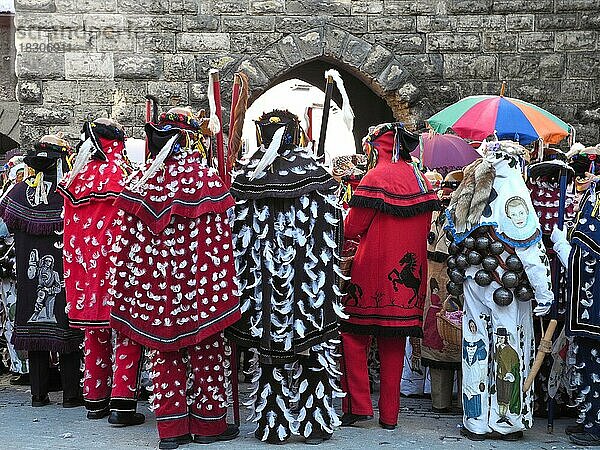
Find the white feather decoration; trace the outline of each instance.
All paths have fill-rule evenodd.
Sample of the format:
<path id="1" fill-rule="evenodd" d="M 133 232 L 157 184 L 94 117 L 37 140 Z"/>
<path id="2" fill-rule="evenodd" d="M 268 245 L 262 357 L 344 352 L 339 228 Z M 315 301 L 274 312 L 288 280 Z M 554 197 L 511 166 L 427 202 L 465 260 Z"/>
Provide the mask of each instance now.
<path id="1" fill-rule="evenodd" d="M 213 74 L 218 74 L 218 69 L 211 69 L 209 72 L 209 82 L 207 91 L 208 101 L 209 99 L 210 115 L 209 122 L 208 126 L 211 132 L 215 135 L 219 133 L 221 126 L 219 119 L 216 112 L 216 104 L 214 87 L 213 80 Z"/>
<path id="2" fill-rule="evenodd" d="M 279 148 L 280 148 L 284 133 L 286 127 L 280 127 L 274 134 L 272 141 L 261 159 L 258 163 L 254 171 L 249 174 L 250 180 L 253 180 L 261 175 L 265 173 L 265 169 L 271 165 L 275 160 L 278 155 Z"/>
<path id="3" fill-rule="evenodd" d="M 348 95 L 344 85 L 343 79 L 337 70 L 332 69 L 325 71 L 325 79 L 331 76 L 335 82 L 338 89 L 342 97 L 342 111 L 343 119 L 349 131 L 353 131 L 354 118 L 354 114 L 352 108 L 350 104 Z"/>

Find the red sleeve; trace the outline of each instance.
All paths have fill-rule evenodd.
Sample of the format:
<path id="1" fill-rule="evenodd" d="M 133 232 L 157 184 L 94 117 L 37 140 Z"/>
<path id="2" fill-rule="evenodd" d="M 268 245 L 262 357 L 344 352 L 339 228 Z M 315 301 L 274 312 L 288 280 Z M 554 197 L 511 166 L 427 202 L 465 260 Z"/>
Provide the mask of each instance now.
<path id="1" fill-rule="evenodd" d="M 377 211 L 371 208 L 351 207 L 344 224 L 344 237 L 347 239 L 356 239 L 366 233 Z"/>

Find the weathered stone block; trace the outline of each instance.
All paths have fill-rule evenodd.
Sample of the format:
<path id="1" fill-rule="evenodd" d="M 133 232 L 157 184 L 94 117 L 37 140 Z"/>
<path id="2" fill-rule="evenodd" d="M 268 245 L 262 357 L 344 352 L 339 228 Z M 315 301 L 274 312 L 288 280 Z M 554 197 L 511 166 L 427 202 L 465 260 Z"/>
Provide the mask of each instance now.
<path id="1" fill-rule="evenodd" d="M 557 101 L 557 93 L 560 92 L 560 82 L 544 80 L 545 81 L 515 81 L 509 84 L 510 89 L 509 96 L 521 99 L 540 106 L 542 103 L 549 102 L 553 102 Z"/>
<path id="2" fill-rule="evenodd" d="M 398 59 L 403 67 L 405 67 L 415 79 L 425 79 L 429 80 L 434 79 L 441 79 L 443 75 L 443 56 L 438 54 L 417 54 L 415 55 L 402 55 L 398 57 Z"/>
<path id="3" fill-rule="evenodd" d="M 587 142 L 591 143 L 600 141 L 599 131 L 599 127 L 597 123 L 590 123 L 586 124 L 575 124 L 576 134 L 578 142 Z"/>
<path id="4" fill-rule="evenodd" d="M 362 65 L 361 70 L 373 76 L 377 76 L 384 70 L 392 58 L 393 54 L 383 47 L 379 45 L 374 45 L 368 53 L 366 58 Z"/>
<path id="5" fill-rule="evenodd" d="M 56 5 L 57 10 L 63 12 L 71 14 L 75 12 L 83 12 L 87 13 L 92 12 L 102 12 L 117 11 L 117 4 L 116 0 L 103 0 L 100 2 L 97 0 L 54 0 Z"/>
<path id="6" fill-rule="evenodd" d="M 254 14 L 277 13 L 283 13 L 285 6 L 285 0 L 250 0 L 250 13 Z"/>
<path id="7" fill-rule="evenodd" d="M 15 94 L 15 87 L 16 81 L 15 77 L 4 77 L 0 79 L 0 103 L 4 103 L 3 107 L 7 104 L 4 102 L 16 102 L 17 98 Z"/>
<path id="8" fill-rule="evenodd" d="M 431 52 L 452 52 L 456 51 L 465 52 L 472 52 L 479 51 L 481 47 L 481 40 L 479 34 L 469 33 L 431 33 L 427 35 L 427 50 Z"/>
<path id="9" fill-rule="evenodd" d="M 557 99 L 558 101 L 580 103 L 584 103 L 588 104 L 593 101 L 592 94 L 592 82 L 587 80 L 563 80 L 561 84 L 561 92 Z"/>
<path id="10" fill-rule="evenodd" d="M 297 14 L 316 15 L 320 14 L 331 15 L 347 15 L 351 13 L 351 6 L 352 4 L 351 0 L 286 0 L 286 12 L 289 14 Z"/>
<path id="11" fill-rule="evenodd" d="M 225 33 L 191 33 L 185 32 L 178 35 L 177 46 L 177 51 L 206 52 L 217 52 L 225 50 L 229 50 L 231 45 L 230 40 L 230 35 Z"/>
<path id="12" fill-rule="evenodd" d="M 88 52 L 84 54 L 80 53 L 68 52 L 65 55 L 65 78 L 68 80 L 91 79 L 112 79 L 114 74 L 113 57 L 113 53 L 100 53 Z"/>
<path id="13" fill-rule="evenodd" d="M 546 110 L 551 112 L 562 120 L 568 123 L 573 123 L 575 120 L 577 109 L 576 105 L 571 104 L 559 103 L 545 103 L 544 107 Z"/>
<path id="14" fill-rule="evenodd" d="M 588 124 L 592 123 L 596 124 L 600 123 L 600 108 L 596 103 L 596 108 L 592 105 L 586 105 L 581 107 L 577 112 L 577 120 L 581 123 Z"/>
<path id="15" fill-rule="evenodd" d="M 148 93 L 157 97 L 161 105 L 173 105 L 188 104 L 188 86 L 187 82 L 161 81 L 148 81 Z"/>
<path id="16" fill-rule="evenodd" d="M 366 59 L 371 50 L 372 45 L 365 41 L 361 39 L 353 38 L 349 38 L 344 49 L 342 56 L 343 61 L 355 67 L 360 67 Z"/>
<path id="17" fill-rule="evenodd" d="M 544 14 L 536 16 L 536 30 L 541 31 L 573 30 L 577 28 L 577 16 L 574 12 L 573 14 Z"/>
<path id="18" fill-rule="evenodd" d="M 174 32 L 163 32 L 159 33 L 137 33 L 137 51 L 143 53 L 159 53 L 164 52 L 173 53 L 175 50 L 175 40 L 176 36 Z"/>
<path id="19" fill-rule="evenodd" d="M 556 7 L 558 11 L 590 10 L 595 11 L 597 15 L 600 6 L 600 1 L 596 0 L 556 0 Z"/>
<path id="20" fill-rule="evenodd" d="M 45 103 L 70 104 L 75 104 L 79 103 L 79 89 L 75 81 L 45 81 L 43 87 L 43 97 Z"/>
<path id="21" fill-rule="evenodd" d="M 173 54 L 171 55 L 165 55 L 164 60 L 164 65 L 163 76 L 165 80 L 170 81 L 196 80 L 196 61 L 193 54 Z"/>
<path id="22" fill-rule="evenodd" d="M 189 83 L 189 98 L 191 103 L 195 103 L 204 102 L 207 98 L 207 93 L 206 84 L 200 83 Z"/>
<path id="23" fill-rule="evenodd" d="M 40 138 L 49 133 L 49 130 L 47 126 L 41 126 L 30 124 L 24 123 L 22 119 L 22 115 L 20 115 L 20 119 L 21 123 L 20 128 L 20 140 L 21 148 L 31 148 Z"/>
<path id="24" fill-rule="evenodd" d="M 64 53 L 27 53 L 19 53 L 16 58 L 16 63 L 15 68 L 17 76 L 21 79 L 55 79 L 64 77 L 65 73 L 64 57 Z"/>
<path id="25" fill-rule="evenodd" d="M 274 16 L 258 16 L 254 17 L 245 15 L 243 16 L 224 16 L 222 19 L 222 30 L 228 32 L 252 32 L 256 31 L 261 32 L 270 31 L 274 30 Z"/>
<path id="26" fill-rule="evenodd" d="M 21 105 L 20 120 L 24 123 L 30 123 L 38 125 L 52 125 L 69 124 L 73 117 L 73 109 L 68 107 L 59 105 L 46 104 L 42 106 Z"/>
<path id="27" fill-rule="evenodd" d="M 126 54 L 114 54 L 114 78 L 131 79 L 158 79 L 162 73 L 163 65 L 163 61 L 162 56 L 156 55 Z"/>
<path id="28" fill-rule="evenodd" d="M 115 81 L 81 81 L 77 83 L 78 91 L 79 89 L 78 96 L 82 103 L 110 104 L 115 101 Z"/>
<path id="29" fill-rule="evenodd" d="M 148 87 L 147 89 L 148 82 L 137 80 L 133 81 L 125 80 L 119 80 L 114 83 L 114 92 L 113 94 L 115 99 L 113 103 L 118 103 L 122 102 L 131 103 L 145 103 L 145 97 L 148 93 Z"/>
<path id="30" fill-rule="evenodd" d="M 493 79 L 497 78 L 497 58 L 493 55 L 454 54 L 444 55 L 444 78 L 448 80 L 471 79 Z"/>
<path id="31" fill-rule="evenodd" d="M 118 10 L 125 13 L 149 14 L 165 14 L 169 12 L 169 4 L 168 0 L 117 0 Z"/>
<path id="32" fill-rule="evenodd" d="M 424 96 L 436 105 L 439 105 L 436 111 L 440 111 L 444 107 L 456 102 L 461 98 L 458 84 L 455 82 L 448 83 L 444 82 L 429 82 L 423 84 L 420 89 Z M 439 54 L 434 56 L 440 56 Z"/>
<path id="33" fill-rule="evenodd" d="M 15 46 L 19 51 L 48 52 L 48 32 L 39 30 L 28 30 L 26 31 L 16 30 L 14 37 Z"/>
<path id="34" fill-rule="evenodd" d="M 492 4 L 492 0 L 449 0 L 447 4 L 448 12 L 455 14 L 459 14 L 463 13 L 470 14 L 483 14 L 491 12 Z"/>
<path id="35" fill-rule="evenodd" d="M 417 15 L 418 13 L 422 13 L 427 14 L 424 12 L 419 10 L 417 3 L 417 1 L 411 0 L 384 0 L 384 14 L 388 15 Z"/>
<path id="36" fill-rule="evenodd" d="M 338 58 L 340 57 L 342 50 L 349 35 L 346 31 L 339 29 L 331 27 L 325 27 L 323 39 L 324 43 L 324 48 L 323 50 L 325 55 L 332 56 Z"/>
<path id="37" fill-rule="evenodd" d="M 111 106 L 105 105 L 99 105 L 86 103 L 75 107 L 73 111 L 73 123 L 81 124 L 86 121 L 92 121 L 97 118 L 104 117 L 111 117 Z"/>
<path id="38" fill-rule="evenodd" d="M 105 30 L 105 31 L 98 33 L 97 51 L 120 52 L 134 52 L 136 43 L 135 33 L 127 31 L 125 32 L 117 32 Z"/>
<path id="39" fill-rule="evenodd" d="M 228 53 L 213 55 L 206 54 L 202 55 L 196 55 L 196 80 L 208 80 L 208 73 L 210 69 L 218 69 L 222 77 L 234 72 L 239 65 L 242 58 L 241 54 Z"/>
<path id="40" fill-rule="evenodd" d="M 17 86 L 16 93 L 17 100 L 22 104 L 41 104 L 43 100 L 42 95 L 42 82 L 35 80 L 25 80 L 19 82 Z"/>
<path id="41" fill-rule="evenodd" d="M 17 29 L 24 30 L 33 30 L 37 29 L 50 30 L 83 30 L 83 15 L 52 13 L 54 14 L 43 13 L 23 12 L 15 16 L 15 22 Z"/>
<path id="42" fill-rule="evenodd" d="M 532 14 L 508 14 L 506 17 L 506 26 L 507 30 L 512 31 L 533 31 L 534 27 L 535 20 L 535 16 Z"/>
<path id="43" fill-rule="evenodd" d="M 238 68 L 238 71 L 242 71 L 248 75 L 249 81 L 250 86 L 253 91 L 262 89 L 269 83 L 269 79 L 258 65 L 251 60 L 247 59 L 242 61 Z"/>
<path id="44" fill-rule="evenodd" d="M 405 16 L 378 16 L 374 17 L 369 17 L 368 22 L 368 31 L 371 32 L 414 32 L 416 29 L 416 24 L 415 17 Z"/>
<path id="45" fill-rule="evenodd" d="M 271 48 L 262 54 L 255 58 L 255 62 L 257 62 L 263 70 L 266 75 L 270 78 L 275 78 L 283 73 L 288 69 L 289 69 L 289 65 L 285 59 L 276 48 Z"/>
<path id="46" fill-rule="evenodd" d="M 220 26 L 220 21 L 218 16 L 204 15 L 193 15 L 191 16 L 183 16 L 183 31 L 192 32 L 218 31 Z"/>
<path id="47" fill-rule="evenodd" d="M 519 35 L 519 50 L 524 52 L 537 51 L 548 51 L 554 49 L 554 33 L 550 32 L 524 32 Z"/>
<path id="48" fill-rule="evenodd" d="M 553 0 L 539 0 L 535 1 L 525 0 L 494 0 L 492 8 L 494 12 L 513 14 L 524 12 L 540 12 L 542 11 L 553 12 Z"/>
<path id="49" fill-rule="evenodd" d="M 56 12 L 56 6 L 54 0 L 15 0 L 14 4 L 15 10 L 19 13 L 23 11 L 49 12 Z"/>
<path id="50" fill-rule="evenodd" d="M 550 53 L 548 54 L 541 54 L 540 57 L 539 69 L 540 71 L 540 76 L 542 79 L 555 78 L 562 78 L 565 74 L 565 58 L 564 54 L 556 53 Z"/>
<path id="51" fill-rule="evenodd" d="M 118 103 L 112 106 L 111 117 L 116 120 L 122 125 L 129 126 L 141 123 L 145 116 L 145 105 L 135 104 Z M 163 103 L 163 108 L 167 105 L 171 105 L 171 103 Z"/>
<path id="52" fill-rule="evenodd" d="M 351 15 L 377 14 L 382 14 L 383 10 L 384 0 L 354 0 L 351 4 Z"/>
<path id="53" fill-rule="evenodd" d="M 288 33 L 293 32 L 295 33 L 305 31 L 305 30 L 323 26 L 325 23 L 324 17 L 313 17 L 291 16 L 284 17 L 275 17 L 275 31 Z"/>
<path id="54" fill-rule="evenodd" d="M 277 45 L 281 53 L 290 66 L 293 66 L 297 64 L 302 61 L 302 56 L 297 44 L 293 36 L 291 35 L 287 35 L 279 41 Z"/>
<path id="55" fill-rule="evenodd" d="M 600 15 L 596 12 L 581 12 L 579 15 L 580 19 L 579 20 L 581 29 L 594 30 L 600 30 Z"/>
<path id="56" fill-rule="evenodd" d="M 68 30 L 62 31 L 52 31 L 48 32 L 48 45 L 50 49 L 63 52 L 70 51 L 96 51 L 96 34 L 91 32 Z"/>
<path id="57" fill-rule="evenodd" d="M 94 14 L 84 14 L 83 18 L 84 28 L 87 31 L 97 31 L 110 30 L 117 31 L 126 29 L 127 25 L 126 18 L 124 15 L 112 13 L 102 13 L 100 14 L 96 13 Z"/>
<path id="58" fill-rule="evenodd" d="M 211 12 L 215 14 L 238 14 L 247 12 L 248 5 L 248 1 L 232 0 L 221 0 L 217 1 L 212 1 L 212 8 Z"/>
<path id="59" fill-rule="evenodd" d="M 250 55 L 255 54 L 259 54 L 279 40 L 283 36 L 279 33 L 262 33 L 259 32 L 255 33 L 229 33 L 231 45 L 231 52 Z"/>
<path id="60" fill-rule="evenodd" d="M 78 141 L 79 142 L 81 134 L 81 124 L 75 125 L 56 125 L 48 127 L 48 133 L 53 134 L 62 133 L 63 137 L 72 145 L 76 145 Z"/>
<path id="61" fill-rule="evenodd" d="M 573 30 L 569 31 L 556 32 L 556 50 L 593 50 L 596 48 L 597 40 L 597 33 L 594 31 Z"/>
<path id="62" fill-rule="evenodd" d="M 311 30 L 300 34 L 297 37 L 297 41 L 298 47 L 301 53 L 303 60 L 311 59 L 322 55 L 324 50 L 324 42 L 320 30 Z"/>
<path id="63" fill-rule="evenodd" d="M 141 30 L 146 31 L 150 30 L 161 31 L 178 31 L 182 30 L 182 16 L 168 15 L 139 15 L 127 14 L 126 17 L 127 28 L 130 30 Z M 186 19 L 192 20 L 195 16 L 186 17 Z"/>
<path id="64" fill-rule="evenodd" d="M 393 91 L 398 89 L 405 81 L 408 76 L 408 71 L 396 60 L 392 60 L 388 65 L 381 73 L 377 78 L 378 81 L 381 85 L 384 91 Z"/>
<path id="65" fill-rule="evenodd" d="M 589 52 L 581 53 L 577 53 L 568 53 L 568 59 L 567 72 L 569 77 L 574 78 L 587 78 L 600 79 L 600 52 Z"/>
<path id="66" fill-rule="evenodd" d="M 484 51 L 489 52 L 512 52 L 516 51 L 517 47 L 517 34 L 511 34 L 504 32 L 497 32 L 493 33 L 483 33 L 483 47 Z"/>
<path id="67" fill-rule="evenodd" d="M 535 54 L 530 54 L 522 53 L 524 54 L 502 55 L 500 58 L 500 63 L 499 67 L 500 75 L 500 79 L 505 80 L 517 79 L 530 80 L 539 78 L 539 55 Z"/>
<path id="68" fill-rule="evenodd" d="M 484 15 L 461 15 L 457 17 L 456 16 L 457 24 L 456 28 L 460 31 L 466 31 L 477 32 L 482 30 L 485 31 L 503 31 L 506 27 L 504 15 L 490 14 Z M 533 21 L 532 26 L 533 28 Z"/>
<path id="69" fill-rule="evenodd" d="M 210 0 L 170 0 L 170 14 L 199 15 L 204 15 L 210 13 Z"/>
<path id="70" fill-rule="evenodd" d="M 368 19 L 372 18 L 372 16 L 330 16 L 326 17 L 321 17 L 327 25 L 340 28 L 350 32 L 356 36 L 361 36 L 366 34 L 368 30 Z"/>
<path id="71" fill-rule="evenodd" d="M 374 41 L 385 47 L 389 50 L 397 54 L 416 53 L 423 53 L 425 50 L 425 39 L 423 34 L 402 34 L 382 33 L 375 36 Z"/>
<path id="72" fill-rule="evenodd" d="M 430 16 L 418 16 L 417 19 L 416 30 L 419 32 L 430 33 L 428 32 L 456 31 L 458 23 L 457 21 L 457 17 L 451 16 L 440 17 Z M 399 30 L 402 31 L 413 31 L 411 30 Z M 480 25 L 481 20 L 477 21 Z"/>

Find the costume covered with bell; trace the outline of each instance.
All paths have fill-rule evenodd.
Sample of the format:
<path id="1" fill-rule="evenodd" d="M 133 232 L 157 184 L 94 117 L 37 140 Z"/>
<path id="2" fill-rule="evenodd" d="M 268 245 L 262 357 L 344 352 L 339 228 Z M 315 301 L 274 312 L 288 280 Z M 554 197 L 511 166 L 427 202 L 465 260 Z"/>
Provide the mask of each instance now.
<path id="1" fill-rule="evenodd" d="M 336 347 L 339 343 L 338 320 L 338 261 L 342 237 L 341 209 L 337 206 L 336 193 L 337 184 L 315 157 L 310 148 L 298 146 L 300 130 L 297 117 L 285 111 L 274 111 L 260 117 L 257 127 L 263 144 L 243 165 L 234 178 L 230 192 L 236 199 L 234 228 L 234 253 L 243 318 L 228 330 L 229 335 L 241 345 L 253 349 L 252 373 L 253 389 L 250 402 L 253 421 L 257 422 L 256 437 L 270 443 L 282 442 L 295 433 L 307 438 L 327 439 L 339 423 L 332 400 L 339 394 Z M 291 410 L 296 403 L 299 409 L 296 414 Z"/>
<path id="2" fill-rule="evenodd" d="M 350 202 L 351 207 L 345 222 L 345 239 L 360 240 L 351 270 L 351 279 L 344 298 L 344 311 L 349 317 L 342 321 L 343 365 L 343 388 L 347 394 L 343 402 L 343 413 L 370 417 L 373 413 L 369 389 L 367 354 L 372 336 L 376 336 L 381 367 L 381 382 L 379 406 L 381 423 L 395 427 L 399 410 L 400 386 L 406 336 L 422 337 L 423 310 L 427 288 L 427 238 L 431 221 L 431 212 L 439 207 L 437 196 L 430 184 L 410 158 L 410 153 L 418 143 L 417 137 L 404 129 L 401 123 L 379 125 L 365 140 L 369 157 L 369 170 L 359 183 Z"/>
<path id="3" fill-rule="evenodd" d="M 149 348 L 152 367 L 153 394 L 152 401 L 161 440 L 190 436 L 216 436 L 226 431 L 225 352 L 222 330 L 240 318 L 239 303 L 233 291 L 234 270 L 230 228 L 226 212 L 235 203 L 215 171 L 203 163 L 200 124 L 191 113 L 176 110 L 161 114 L 158 124 L 146 124 L 146 130 L 152 159 L 143 169 L 132 174 L 114 205 L 121 209 L 118 219 L 119 234 L 112 246 L 110 258 L 114 260 L 115 268 L 111 273 L 111 294 L 114 300 L 110 321 L 113 328 L 134 341 Z"/>
<path id="4" fill-rule="evenodd" d="M 537 301 L 536 314 L 543 314 L 548 311 L 553 301 L 548 260 L 541 238 L 540 225 L 522 176 L 521 165 L 525 150 L 517 144 L 509 141 L 488 143 L 484 158 L 477 160 L 465 169 L 463 181 L 453 196 L 447 213 L 449 236 L 455 241 L 449 246 L 450 257 L 447 261 L 449 277 L 448 292 L 455 296 L 464 293 L 462 368 L 463 372 L 463 423 L 467 432 L 482 435 L 495 431 L 501 434 L 519 433 L 532 426 L 532 388 L 523 394 L 523 383 L 529 372 L 535 355 L 531 299 Z"/>
<path id="5" fill-rule="evenodd" d="M 48 393 L 49 362 L 50 352 L 59 352 L 64 394 L 64 400 L 79 398 L 79 375 L 81 332 L 70 327 L 69 320 L 65 311 L 65 294 L 63 276 L 62 238 L 63 234 L 63 199 L 56 190 L 57 182 L 67 168 L 66 159 L 69 148 L 67 142 L 55 136 L 48 136 L 43 138 L 25 158 L 25 163 L 36 170 L 36 175 L 16 184 L 0 202 L 0 215 L 14 236 L 16 253 L 17 287 L 16 319 L 14 333 L 12 338 L 15 348 L 28 351 L 33 400 L 44 403 Z"/>
<path id="6" fill-rule="evenodd" d="M 103 416 L 108 414 L 109 404 L 111 409 L 122 412 L 135 412 L 139 373 L 141 369 L 143 348 L 135 342 L 120 335 L 116 336 L 116 350 L 113 374 L 113 334 L 109 324 L 112 297 L 109 293 L 109 274 L 115 270 L 113 260 L 109 256 L 109 252 L 120 230 L 116 221 L 118 209 L 114 207 L 113 203 L 123 188 L 129 167 L 124 154 L 125 137 L 121 125 L 107 119 L 84 123 L 81 144 L 72 170 L 61 182 L 58 187 L 65 200 L 64 207 L 64 261 L 67 310 L 71 326 L 85 330 L 84 353 L 85 369 L 83 387 L 86 408 L 94 415 Z"/>

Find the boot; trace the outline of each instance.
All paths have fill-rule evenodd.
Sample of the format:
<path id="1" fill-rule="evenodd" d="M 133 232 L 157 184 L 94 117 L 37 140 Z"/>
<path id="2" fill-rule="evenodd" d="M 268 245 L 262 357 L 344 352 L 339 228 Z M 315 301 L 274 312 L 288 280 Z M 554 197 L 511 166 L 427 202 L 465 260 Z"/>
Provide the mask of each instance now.
<path id="1" fill-rule="evenodd" d="M 216 442 L 227 441 L 235 439 L 239 436 L 239 429 L 237 425 L 232 424 L 228 424 L 226 430 L 222 433 L 218 435 L 214 436 L 207 436 L 195 435 L 193 439 L 193 443 L 204 444 L 210 444 Z"/>
<path id="2" fill-rule="evenodd" d="M 126 411 L 128 412 L 111 411 L 108 419 L 108 423 L 112 425 L 121 426 L 131 426 L 143 424 L 145 421 L 145 416 L 141 413 Z"/>

